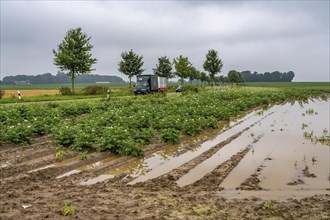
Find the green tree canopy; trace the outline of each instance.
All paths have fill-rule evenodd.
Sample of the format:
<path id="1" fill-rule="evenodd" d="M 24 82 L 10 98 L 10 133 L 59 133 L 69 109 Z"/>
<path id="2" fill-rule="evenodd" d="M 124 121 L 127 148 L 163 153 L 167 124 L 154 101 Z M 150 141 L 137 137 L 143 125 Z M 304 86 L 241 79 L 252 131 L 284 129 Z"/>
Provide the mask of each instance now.
<path id="1" fill-rule="evenodd" d="M 230 70 L 228 73 L 228 78 L 229 82 L 238 84 L 239 83 L 245 82 L 244 81 L 240 73 L 234 70 Z"/>
<path id="2" fill-rule="evenodd" d="M 93 47 L 89 42 L 92 37 L 88 37 L 86 33 L 82 33 L 82 31 L 80 27 L 69 30 L 63 40 L 58 46 L 57 51 L 53 50 L 53 54 L 55 55 L 54 61 L 54 65 L 58 66 L 59 69 L 63 71 L 68 71 L 66 74 L 71 77 L 72 87 L 72 91 L 74 94 L 74 79 L 77 75 L 82 74 L 86 74 L 96 69 L 92 69 L 92 65 L 96 63 L 97 59 L 93 58 L 90 52 Z"/>
<path id="3" fill-rule="evenodd" d="M 201 72 L 201 78 L 200 79 L 202 83 L 207 82 L 208 81 L 208 77 L 206 73 L 205 72 Z"/>
<path id="4" fill-rule="evenodd" d="M 221 59 L 219 59 L 218 55 L 218 51 L 211 49 L 211 51 L 210 49 L 206 55 L 206 59 L 204 62 L 203 67 L 205 71 L 209 72 L 210 79 L 213 81 L 215 80 L 215 75 L 221 72 L 221 71 L 223 64 Z"/>
<path id="5" fill-rule="evenodd" d="M 128 52 L 124 51 L 126 52 L 121 53 L 122 60 L 118 63 L 119 67 L 119 71 L 126 75 L 128 75 L 130 82 L 130 89 L 131 87 L 131 77 L 135 75 L 140 75 L 144 70 L 142 67 L 144 63 L 143 60 L 143 56 L 141 55 L 142 56 L 137 55 L 132 49 Z"/>
<path id="6" fill-rule="evenodd" d="M 167 79 L 169 78 L 173 78 L 174 75 L 172 71 L 172 64 L 169 59 L 165 56 L 158 58 L 158 65 L 157 63 L 156 68 L 153 69 L 154 74 L 161 77 L 166 77 Z"/>
<path id="7" fill-rule="evenodd" d="M 191 66 L 191 71 L 189 77 L 190 82 L 191 84 L 193 80 L 197 80 L 197 84 L 199 79 L 200 80 L 202 76 L 200 71 L 198 70 L 193 66 Z"/>
<path id="8" fill-rule="evenodd" d="M 181 79 L 181 85 L 183 85 L 184 79 L 190 77 L 190 75 L 192 71 L 192 65 L 188 59 L 188 57 L 183 57 L 181 54 L 180 56 L 174 59 L 173 61 L 175 68 L 176 71 L 175 74 L 176 75 Z"/>

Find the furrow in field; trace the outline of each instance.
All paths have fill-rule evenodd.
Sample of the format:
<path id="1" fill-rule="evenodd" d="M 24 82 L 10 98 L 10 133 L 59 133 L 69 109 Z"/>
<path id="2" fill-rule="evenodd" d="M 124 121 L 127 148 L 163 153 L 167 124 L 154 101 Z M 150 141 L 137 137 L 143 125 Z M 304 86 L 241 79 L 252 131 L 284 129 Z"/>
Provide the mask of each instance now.
<path id="1" fill-rule="evenodd" d="M 219 190 L 219 186 L 220 184 L 245 156 L 253 147 L 253 144 L 249 144 L 251 145 L 246 146 L 246 148 L 240 151 L 219 165 L 211 172 L 189 185 L 186 185 L 182 187 L 184 188 L 193 188 L 205 191 L 212 191 Z"/>
<path id="2" fill-rule="evenodd" d="M 55 156 L 53 152 L 52 154 L 46 155 L 42 157 L 39 157 L 35 159 L 23 162 L 18 165 L 12 167 L 10 166 L 6 167 L 1 170 L 1 175 L 0 173 L 1 178 L 17 178 L 22 175 L 25 175 L 25 173 L 31 173 L 31 171 L 36 170 L 44 170 L 40 168 L 49 166 L 57 161 Z M 72 153 L 67 153 L 66 158 L 70 158 L 76 156 L 77 154 L 78 153 L 70 152 Z"/>
<path id="3" fill-rule="evenodd" d="M 254 112 L 247 115 L 243 118 L 232 124 L 232 126 L 213 139 L 207 141 L 203 143 L 200 146 L 179 155 L 177 155 L 174 151 L 172 155 L 168 155 L 164 156 L 161 151 L 156 152 L 149 157 L 143 158 L 137 158 L 133 159 L 128 162 L 124 163 L 120 166 L 116 166 L 116 169 L 112 166 L 107 170 L 102 173 L 98 173 L 100 175 L 86 181 L 94 182 L 100 180 L 104 180 L 113 178 L 115 176 L 119 176 L 124 174 L 128 175 L 129 179 L 137 178 L 128 184 L 134 184 L 138 182 L 158 177 L 182 165 L 209 150 L 220 144 L 220 147 L 226 143 L 225 139 L 228 142 L 237 137 L 243 132 L 248 129 L 252 126 L 258 123 L 265 117 L 273 113 L 271 109 L 266 112 L 262 112 L 262 114 Z M 225 142 L 221 144 L 221 142 Z"/>
<path id="4" fill-rule="evenodd" d="M 37 148 L 42 147 L 38 145 L 43 145 L 51 142 L 49 136 L 40 136 L 42 137 L 37 137 L 32 140 L 32 143 L 26 146 L 21 144 L 0 144 L 0 156 L 1 156 L 4 155 L 8 155 L 12 153 L 15 153 L 24 151 L 28 151 L 32 149 L 33 147 L 37 149 Z M 2 158 L 0 157 L 0 161 Z"/>
<path id="5" fill-rule="evenodd" d="M 223 163 L 229 160 L 236 155 L 245 155 L 249 151 L 253 144 L 260 140 L 262 134 L 257 137 L 251 137 L 248 133 L 250 132 L 245 132 L 241 134 L 241 135 L 231 142 L 227 144 L 212 155 L 212 156 L 201 161 L 202 162 L 192 169 L 186 174 L 181 177 L 177 182 L 178 186 L 182 187 L 193 183 L 201 179 L 206 175 L 211 172 Z"/>
<path id="6" fill-rule="evenodd" d="M 10 165 L 14 165 L 22 163 L 29 160 L 35 159 L 35 158 L 44 156 L 45 154 L 49 154 L 55 152 L 51 148 L 47 148 L 47 145 L 50 143 L 47 141 L 48 142 L 40 143 L 37 145 L 30 145 L 17 148 L 15 147 L 12 149 L 1 151 L 0 152 L 0 167 L 1 167 L 6 164 L 9 166 Z"/>
<path id="7" fill-rule="evenodd" d="M 216 151 L 225 144 L 240 136 L 243 132 L 249 129 L 258 123 L 265 117 L 273 113 L 270 111 L 266 116 L 258 115 L 254 117 L 244 121 L 240 124 L 222 133 L 215 138 L 211 140 L 205 142 L 197 149 L 193 151 L 189 151 L 176 157 L 170 157 L 165 160 L 155 159 L 156 155 L 148 160 L 143 162 L 147 162 L 146 163 L 145 167 L 148 167 L 148 170 L 140 175 L 136 171 L 133 176 L 139 176 L 128 184 L 134 184 L 139 182 L 143 182 L 150 179 L 156 178 L 173 170 L 192 160 L 197 157 L 210 150 L 213 151 L 212 149 L 216 147 Z M 158 162 L 158 163 L 151 166 L 147 164 L 152 159 Z"/>
<path id="8" fill-rule="evenodd" d="M 117 161 L 113 161 L 109 164 L 105 164 L 99 167 L 92 172 L 100 174 L 104 179 L 107 174 L 111 177 L 116 175 L 120 175 L 124 173 L 129 175 L 136 176 L 136 174 L 142 174 L 156 166 L 163 163 L 163 160 L 182 154 L 190 150 L 194 150 L 200 146 L 203 142 L 207 136 L 201 135 L 201 137 L 198 137 L 194 140 L 185 142 L 179 145 L 172 145 L 170 146 L 162 144 L 150 148 L 145 152 L 147 156 L 144 158 L 122 158 Z M 230 123 L 228 128 L 226 128 L 222 131 L 226 131 L 234 127 L 239 125 L 255 116 L 255 115 L 260 114 L 261 110 L 255 111 L 247 114 L 242 118 L 240 118 Z M 149 166 L 145 166 L 146 163 Z"/>

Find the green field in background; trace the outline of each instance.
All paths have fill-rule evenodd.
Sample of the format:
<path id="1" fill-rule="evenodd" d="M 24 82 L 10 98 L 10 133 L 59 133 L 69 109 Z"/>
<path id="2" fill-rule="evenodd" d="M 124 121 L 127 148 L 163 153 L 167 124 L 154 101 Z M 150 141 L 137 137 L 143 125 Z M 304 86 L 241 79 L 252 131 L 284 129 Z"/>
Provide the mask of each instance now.
<path id="1" fill-rule="evenodd" d="M 244 84 L 249 87 L 298 87 L 296 88 L 303 87 L 321 87 L 325 88 L 330 87 L 330 82 L 248 82 Z"/>

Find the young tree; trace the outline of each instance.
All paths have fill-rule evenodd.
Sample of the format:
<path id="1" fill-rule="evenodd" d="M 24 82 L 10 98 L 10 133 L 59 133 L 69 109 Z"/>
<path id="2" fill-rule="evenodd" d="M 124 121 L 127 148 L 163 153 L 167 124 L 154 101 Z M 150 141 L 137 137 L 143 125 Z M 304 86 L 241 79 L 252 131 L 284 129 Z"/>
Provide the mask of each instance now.
<path id="1" fill-rule="evenodd" d="M 192 71 L 192 64 L 189 62 L 188 57 L 183 57 L 181 54 L 180 56 L 174 59 L 173 61 L 175 68 L 176 71 L 175 74 L 176 75 L 179 77 L 180 77 L 181 85 L 183 86 L 184 79 L 189 77 Z"/>
<path id="2" fill-rule="evenodd" d="M 169 59 L 165 56 L 161 57 L 159 57 L 158 60 L 159 63 L 155 66 L 157 67 L 153 69 L 155 75 L 162 77 L 166 77 L 167 79 L 172 78 L 174 77 L 172 70 L 172 64 Z"/>
<path id="3" fill-rule="evenodd" d="M 88 37 L 86 33 L 82 33 L 81 28 L 80 27 L 69 30 L 63 40 L 58 46 L 58 51 L 52 50 L 55 56 L 54 61 L 54 65 L 58 66 L 60 70 L 69 72 L 65 73 L 71 78 L 72 86 L 72 93 L 74 93 L 74 79 L 77 75 L 82 74 L 86 74 L 96 69 L 92 69 L 92 65 L 96 63 L 97 59 L 93 58 L 90 52 L 93 47 L 89 42 L 92 37 Z"/>
<path id="4" fill-rule="evenodd" d="M 195 70 L 194 76 L 197 81 L 197 84 L 200 82 L 198 81 L 202 79 L 202 72 L 196 69 Z"/>
<path id="5" fill-rule="evenodd" d="M 128 52 L 126 52 L 126 51 L 121 54 L 122 60 L 118 63 L 119 67 L 119 71 L 126 75 L 128 75 L 130 82 L 130 90 L 131 88 L 131 77 L 135 75 L 141 75 L 139 74 L 143 73 L 144 69 L 142 69 L 143 64 L 144 64 L 142 54 L 141 56 L 137 55 L 132 49 Z"/>
<path id="6" fill-rule="evenodd" d="M 201 77 L 200 77 L 202 84 L 205 82 L 207 82 L 208 78 L 208 77 L 205 72 L 201 72 Z"/>
<path id="7" fill-rule="evenodd" d="M 239 83 L 240 83 L 244 82 L 244 80 L 240 73 L 234 70 L 230 70 L 228 73 L 228 76 L 229 82 L 238 84 Z"/>
<path id="8" fill-rule="evenodd" d="M 193 66 L 191 66 L 191 71 L 189 76 L 190 84 L 191 82 L 192 84 L 193 80 L 197 80 L 197 84 L 198 84 L 198 80 L 201 80 L 202 76 L 201 72 L 198 70 Z"/>
<path id="9" fill-rule="evenodd" d="M 206 55 L 206 59 L 204 62 L 203 67 L 205 71 L 209 72 L 210 79 L 214 82 L 215 78 L 215 75 L 221 72 L 221 69 L 223 65 L 221 58 L 220 60 L 218 56 L 218 51 L 211 49 L 211 51 L 210 49 Z"/>

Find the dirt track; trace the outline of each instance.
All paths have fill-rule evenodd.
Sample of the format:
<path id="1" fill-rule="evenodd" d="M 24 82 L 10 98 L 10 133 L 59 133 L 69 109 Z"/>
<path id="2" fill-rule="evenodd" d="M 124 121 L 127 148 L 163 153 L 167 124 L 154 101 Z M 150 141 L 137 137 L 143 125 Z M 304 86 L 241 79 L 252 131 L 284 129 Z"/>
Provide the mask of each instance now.
<path id="1" fill-rule="evenodd" d="M 269 137 L 277 132 L 283 136 L 284 128 L 290 130 L 283 125 L 268 125 L 267 120 L 273 124 L 275 115 L 272 110 L 247 117 L 234 125 L 232 129 L 222 132 L 219 136 L 213 137 L 200 135 L 193 141 L 187 140 L 185 144 L 174 146 L 160 144 L 147 148 L 145 158 L 121 157 L 108 153 L 91 152 L 85 160 L 81 160 L 77 152 L 67 151 L 63 159 L 59 162 L 55 157 L 55 149 L 49 137 L 36 138 L 30 146 L 14 145 L 0 145 L 0 219 L 161 219 L 330 219 L 330 191 L 321 187 L 321 191 L 300 190 L 301 198 L 284 198 L 278 197 L 267 199 L 257 194 L 271 192 L 264 189 L 262 184 L 263 178 L 262 171 L 281 161 L 273 154 L 262 154 L 260 149 L 265 147 L 264 143 L 269 143 Z M 252 196 L 240 197 L 228 196 L 232 191 L 226 189 L 221 185 L 244 159 L 252 158 L 256 161 L 258 153 L 262 156 L 255 170 L 242 179 L 234 191 L 241 195 L 248 192 L 252 192 Z M 320 173 L 307 157 L 309 168 L 298 164 L 294 169 L 293 164 L 285 169 L 299 173 L 292 182 L 285 181 L 285 187 L 309 187 L 303 182 L 322 180 Z M 191 183 L 184 178 L 208 161 L 216 161 L 210 170 Z M 65 201 L 75 209 L 75 214 L 71 216 L 62 216 L 60 211 Z M 231 154 L 223 154 L 221 158 L 216 159 L 225 149 L 234 150 Z M 326 160 L 318 155 L 319 166 Z M 262 135 L 269 129 L 268 139 Z M 96 182 L 90 185 L 81 185 L 89 181 Z M 329 149 L 328 146 L 318 146 L 323 149 Z M 285 194 L 290 191 L 278 191 Z M 328 179 L 330 173 L 325 173 Z M 313 145 L 313 150 L 318 147 Z"/>

